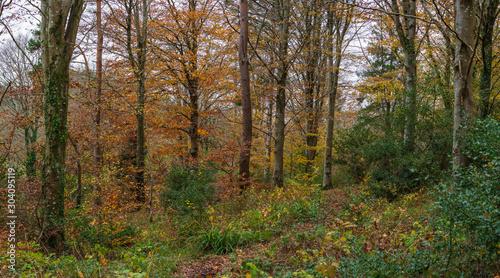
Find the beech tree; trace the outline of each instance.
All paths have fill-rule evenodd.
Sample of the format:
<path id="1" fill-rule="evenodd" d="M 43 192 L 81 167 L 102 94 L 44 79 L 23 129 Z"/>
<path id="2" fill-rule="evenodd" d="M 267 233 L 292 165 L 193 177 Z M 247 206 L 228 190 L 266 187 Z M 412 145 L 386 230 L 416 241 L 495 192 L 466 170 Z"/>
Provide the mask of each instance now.
<path id="1" fill-rule="evenodd" d="M 341 8 L 337 11 L 335 11 L 335 6 L 331 5 L 327 13 L 327 47 L 328 67 L 327 86 L 328 108 L 327 122 L 324 163 L 323 188 L 328 188 L 332 187 L 332 158 L 333 134 L 335 115 L 335 110 L 341 61 L 343 56 L 343 50 L 345 38 L 353 17 L 353 8 L 348 6 L 343 9 Z"/>
<path id="2" fill-rule="evenodd" d="M 240 0 L 240 31 L 239 54 L 239 60 L 241 87 L 242 111 L 242 145 L 243 149 L 240 153 L 240 167 L 239 172 L 241 181 L 240 185 L 240 189 L 243 190 L 248 186 L 248 180 L 250 176 L 250 160 L 252 141 L 252 110 L 251 103 L 250 84 L 249 63 L 249 59 L 247 54 L 248 36 L 248 5 L 247 0 Z"/>
<path id="3" fill-rule="evenodd" d="M 136 140 L 135 165 L 135 184 L 132 188 L 134 192 L 136 201 L 141 204 L 146 200 L 145 189 L 145 162 L 147 149 L 146 148 L 145 123 L 146 89 L 147 73 L 146 68 L 148 49 L 148 34 L 149 14 L 151 1 L 147 0 L 127 0 L 120 4 L 124 10 L 123 17 L 120 11 L 114 9 L 112 1 L 107 3 L 112 12 L 112 21 L 122 29 L 117 32 L 109 32 L 113 37 L 125 51 L 123 55 L 127 60 L 132 70 L 136 88 L 136 102 L 133 108 L 136 119 Z M 125 32 L 124 37 L 122 32 Z"/>
<path id="4" fill-rule="evenodd" d="M 84 9 L 84 0 L 42 0 L 40 10 L 42 14 L 41 27 L 42 64 L 43 76 L 45 134 L 46 142 L 42 168 L 42 192 L 43 224 L 42 241 L 49 250 L 59 251 L 63 248 L 65 240 L 63 223 L 64 213 L 65 172 L 66 146 L 68 136 L 67 125 L 69 78 L 69 70 L 74 48 L 81 16 Z"/>
<path id="5" fill-rule="evenodd" d="M 474 0 L 457 0 L 455 3 L 455 26 L 456 40 L 454 70 L 454 114 L 453 137 L 453 170 L 458 167 L 467 165 L 468 159 L 464 153 L 464 135 L 468 125 L 474 114 L 473 89 L 473 74 L 472 67 L 474 50 L 475 36 L 475 19 Z"/>
<path id="6" fill-rule="evenodd" d="M 482 67 L 479 85 L 479 96 L 480 100 L 479 107 L 479 117 L 485 119 L 490 114 L 492 109 L 491 105 L 490 96 L 491 96 L 492 76 L 493 53 L 495 24 L 500 10 L 500 0 L 486 0 L 479 3 L 480 9 L 478 17 L 480 22 L 479 29 L 479 39 L 481 43 L 481 61 Z"/>
<path id="7" fill-rule="evenodd" d="M 405 141 L 404 151 L 409 152 L 413 151 L 415 142 L 416 107 L 417 91 L 417 57 L 418 53 L 416 40 L 417 30 L 417 20 L 416 16 L 417 6 L 417 0 L 403 0 L 400 5 L 397 0 L 384 0 L 384 5 L 387 9 L 390 16 L 394 23 L 397 39 L 401 45 L 404 56 L 404 63 L 406 76 L 405 83 L 405 96 L 406 115 L 404 133 L 404 143 Z"/>

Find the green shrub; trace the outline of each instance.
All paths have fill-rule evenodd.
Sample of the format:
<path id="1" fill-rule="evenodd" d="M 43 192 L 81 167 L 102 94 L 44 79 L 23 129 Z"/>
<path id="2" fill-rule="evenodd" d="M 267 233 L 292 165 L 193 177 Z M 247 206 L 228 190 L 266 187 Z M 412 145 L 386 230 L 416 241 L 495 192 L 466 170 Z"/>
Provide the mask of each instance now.
<path id="1" fill-rule="evenodd" d="M 108 247 L 108 248 L 133 244 L 138 236 L 138 229 L 133 224 L 110 221 L 107 221 L 100 223 L 96 221 L 92 221 L 84 215 L 81 215 L 74 210 L 68 211 L 68 218 L 67 222 L 71 232 L 77 234 L 76 238 L 78 242 L 87 243 L 93 246 L 97 244 Z"/>
<path id="2" fill-rule="evenodd" d="M 204 211 L 206 204 L 216 199 L 215 188 L 211 183 L 215 181 L 213 172 L 207 169 L 201 168 L 197 170 L 178 167 L 174 167 L 167 174 L 166 188 L 161 193 L 160 198 L 163 206 L 167 208 L 173 208 L 181 215 L 190 215 L 196 212 L 200 214 Z"/>
<path id="3" fill-rule="evenodd" d="M 199 238 L 199 245 L 201 250 L 210 252 L 221 255 L 226 253 L 233 252 L 242 239 L 241 234 L 234 228 L 225 228 L 221 229 L 213 227 L 208 231 L 203 232 Z"/>
<path id="4" fill-rule="evenodd" d="M 455 173 L 450 173 L 450 180 L 436 187 L 435 193 L 438 200 L 436 204 L 438 209 L 442 214 L 441 229 L 449 232 L 450 240 L 450 248 L 458 249 L 458 243 L 470 247 L 464 255 L 478 260 L 486 265 L 495 265 L 496 271 L 500 270 L 499 256 L 500 246 L 500 123 L 492 119 L 476 121 L 467 131 L 467 135 L 464 139 L 466 146 L 465 155 L 472 159 L 472 163 L 468 166 L 457 169 Z"/>
<path id="5" fill-rule="evenodd" d="M 449 136 L 439 136 L 438 131 L 434 132 L 436 139 L 426 139 L 430 142 L 417 142 L 417 145 L 426 145 L 425 150 L 417 147 L 411 152 L 405 151 L 404 139 L 394 130 L 385 127 L 378 131 L 368 124 L 360 123 L 352 128 L 341 132 L 339 138 L 335 143 L 336 157 L 334 162 L 342 167 L 351 177 L 354 182 L 362 182 L 369 175 L 368 186 L 374 196 L 386 198 L 391 201 L 401 194 L 412 192 L 440 178 L 442 165 L 443 156 L 446 158 Z"/>

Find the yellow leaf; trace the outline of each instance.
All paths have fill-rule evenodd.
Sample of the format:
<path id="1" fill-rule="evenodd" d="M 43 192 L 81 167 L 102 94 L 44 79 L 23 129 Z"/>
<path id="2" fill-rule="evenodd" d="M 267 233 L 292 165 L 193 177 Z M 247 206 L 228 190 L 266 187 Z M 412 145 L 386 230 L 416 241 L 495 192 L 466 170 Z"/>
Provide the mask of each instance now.
<path id="1" fill-rule="evenodd" d="M 249 273 L 248 273 L 244 275 L 246 276 L 244 277 L 248 278 L 252 278 L 252 275 Z"/>
<path id="2" fill-rule="evenodd" d="M 331 278 L 335 277 L 336 273 L 335 267 L 329 267 L 326 272 L 327 272 L 329 278 Z"/>
<path id="3" fill-rule="evenodd" d="M 80 270 L 78 273 L 80 277 L 84 278 L 84 276 L 82 272 Z"/>
<path id="4" fill-rule="evenodd" d="M 341 243 L 342 242 L 345 242 L 346 241 L 346 237 L 344 236 L 340 238 Z"/>

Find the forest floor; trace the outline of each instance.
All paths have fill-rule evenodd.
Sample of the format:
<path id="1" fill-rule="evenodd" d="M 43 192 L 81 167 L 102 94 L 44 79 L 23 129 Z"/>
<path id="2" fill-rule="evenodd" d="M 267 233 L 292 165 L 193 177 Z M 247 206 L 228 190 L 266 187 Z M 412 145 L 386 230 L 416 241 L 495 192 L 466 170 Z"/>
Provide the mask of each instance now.
<path id="1" fill-rule="evenodd" d="M 421 256 L 438 256 L 435 252 L 429 253 L 435 236 L 441 232 L 430 225 L 432 200 L 427 191 L 421 190 L 390 202 L 385 199 L 373 197 L 365 187 L 348 187 L 325 191 L 311 190 L 311 186 L 296 185 L 283 189 L 254 191 L 232 200 L 217 203 L 207 209 L 206 213 L 180 216 L 162 209 L 157 211 L 151 224 L 147 210 L 124 214 L 113 221 L 102 222 L 75 220 L 68 232 L 68 241 L 72 251 L 62 256 L 45 255 L 35 241 L 19 242 L 17 252 L 16 274 L 10 273 L 5 262 L 7 258 L 2 254 L 2 277 L 269 277 L 403 277 L 427 276 L 440 271 L 428 260 L 420 260 Z"/>

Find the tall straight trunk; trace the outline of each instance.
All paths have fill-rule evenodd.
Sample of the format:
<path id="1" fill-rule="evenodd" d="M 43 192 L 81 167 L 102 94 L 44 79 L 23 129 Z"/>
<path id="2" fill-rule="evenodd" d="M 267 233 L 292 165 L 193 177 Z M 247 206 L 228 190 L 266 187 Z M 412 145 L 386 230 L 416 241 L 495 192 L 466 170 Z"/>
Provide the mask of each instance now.
<path id="1" fill-rule="evenodd" d="M 406 112 L 404 130 L 404 152 L 412 152 L 414 148 L 415 140 L 416 108 L 417 84 L 417 59 L 416 46 L 415 42 L 416 38 L 417 23 L 416 18 L 416 10 L 417 0 L 402 0 L 402 8 L 403 20 L 401 20 L 400 12 L 400 8 L 397 0 L 392 0 L 391 9 L 394 15 L 392 15 L 398 39 L 401 45 L 404 56 L 404 64 L 406 77 L 405 80 L 405 104 Z"/>
<path id="2" fill-rule="evenodd" d="M 69 67 L 75 44 L 76 36 L 81 16 L 84 9 L 83 0 L 68 0 L 64 1 L 49 0 L 41 2 L 42 21 L 41 27 L 42 62 L 43 76 L 44 108 L 43 106 L 46 143 L 42 166 L 42 211 L 44 225 L 41 240 L 49 251 L 61 251 L 64 247 L 65 240 L 64 227 L 64 208 L 65 174 L 66 146 L 68 134 L 67 127 L 68 96 L 69 82 Z"/>
<path id="3" fill-rule="evenodd" d="M 240 0 L 240 33 L 239 56 L 239 62 L 241 82 L 242 114 L 242 146 L 243 148 L 240 153 L 239 169 L 240 181 L 240 189 L 245 190 L 249 184 L 248 180 L 250 176 L 250 160 L 252 141 L 252 114 L 251 103 L 250 86 L 249 63 L 247 52 L 248 38 L 248 5 L 247 0 Z"/>
<path id="4" fill-rule="evenodd" d="M 319 110 L 318 112 L 319 99 L 315 95 L 315 88 L 317 88 L 318 80 L 318 63 L 320 59 L 320 27 L 321 21 L 320 14 L 319 12 L 312 16 L 306 15 L 306 30 L 311 30 L 312 34 L 309 37 L 309 47 L 306 59 L 307 59 L 305 77 L 305 87 L 304 92 L 305 98 L 306 118 L 306 159 L 305 172 L 310 177 L 312 174 L 313 163 L 317 153 L 317 145 L 319 133 L 318 122 L 319 124 Z M 317 6 L 316 1 L 311 4 L 313 8 Z"/>
<path id="5" fill-rule="evenodd" d="M 145 190 L 145 177 L 144 179 L 146 150 L 145 141 L 145 121 L 146 85 L 147 34 L 149 7 L 149 0 L 142 0 L 141 4 L 132 0 L 125 2 L 126 13 L 126 45 L 129 63 L 134 71 L 135 79 L 137 87 L 136 93 L 137 99 L 137 103 L 135 109 L 137 124 L 136 136 L 137 142 L 135 168 L 136 166 L 135 179 L 136 181 L 132 189 L 135 195 L 135 200 L 140 203 L 144 203 L 146 199 Z M 132 50 L 132 24 L 133 22 L 136 34 L 136 50 Z"/>
<path id="6" fill-rule="evenodd" d="M 189 19 L 188 25 L 189 31 L 186 39 L 187 43 L 186 47 L 189 54 L 185 73 L 190 101 L 190 110 L 191 108 L 189 133 L 190 141 L 190 157 L 194 168 L 197 168 L 199 152 L 199 120 L 200 116 L 199 109 L 199 88 L 198 65 L 197 58 L 198 60 L 198 38 L 199 32 L 195 16 L 198 2 L 194 0 L 189 0 L 189 10 L 192 14 Z"/>
<path id="7" fill-rule="evenodd" d="M 189 118 L 190 120 L 190 126 L 188 132 L 190 143 L 189 151 L 190 157 L 195 168 L 197 163 L 199 148 L 199 133 L 198 129 L 199 123 L 199 109 L 198 98 L 199 100 L 198 92 L 198 88 L 193 86 L 190 92 L 190 105 L 191 113 Z"/>
<path id="8" fill-rule="evenodd" d="M 136 184 L 134 189 L 136 196 L 136 201 L 142 203 L 146 201 L 145 188 L 145 165 L 146 149 L 145 142 L 146 144 L 145 135 L 145 95 L 146 91 L 145 86 L 145 77 L 142 73 L 139 80 L 138 89 L 138 98 L 136 118 L 137 120 L 137 139 L 136 162 L 136 176 L 135 174 Z"/>
<path id="9" fill-rule="evenodd" d="M 493 47 L 493 35 L 495 24 L 498 14 L 498 8 L 500 1 L 498 0 L 488 0 L 483 2 L 483 12 L 482 10 L 483 17 L 481 21 L 482 23 L 480 30 L 480 39 L 482 44 L 481 48 L 482 62 L 482 68 L 479 87 L 480 102 L 479 109 L 479 116 L 483 119 L 487 117 L 491 113 L 490 108 L 491 83 L 492 77 Z"/>
<path id="10" fill-rule="evenodd" d="M 455 31 L 457 36 L 456 41 L 454 71 L 454 97 L 453 153 L 453 169 L 467 165 L 469 160 L 463 152 L 464 146 L 464 137 L 468 125 L 473 116 L 474 111 L 473 94 L 473 75 L 472 71 L 473 53 L 475 34 L 475 23 L 474 0 L 457 0 L 455 3 Z"/>
<path id="11" fill-rule="evenodd" d="M 276 105 L 276 123 L 275 138 L 274 161 L 272 184 L 279 187 L 283 186 L 284 161 L 285 119 L 286 93 L 286 86 L 288 74 L 288 64 L 287 59 L 289 34 L 290 0 L 276 0 L 279 17 L 279 49 L 278 54 L 279 62 L 277 86 Z"/>
<path id="12" fill-rule="evenodd" d="M 272 145 L 272 141 L 273 121 L 273 117 L 274 99 L 269 99 L 268 102 L 268 106 L 266 116 L 266 131 L 267 133 L 265 139 L 266 163 L 264 169 L 264 176 L 266 181 L 270 181 L 270 169 L 271 163 Z M 272 93 L 269 94 L 272 95 Z"/>
<path id="13" fill-rule="evenodd" d="M 327 21 L 328 41 L 327 45 L 328 49 L 328 75 L 327 79 L 328 101 L 328 112 L 325 148 L 324 166 L 323 185 L 324 190 L 333 186 L 332 181 L 332 161 L 333 135 L 335 115 L 335 109 L 338 87 L 338 83 L 340 68 L 342 57 L 342 49 L 345 36 L 349 27 L 352 14 L 351 10 L 342 18 L 337 17 L 335 21 L 333 7 L 331 7 L 327 14 L 328 18 Z M 334 24 L 335 26 L 335 53 L 333 45 Z"/>
<path id="14" fill-rule="evenodd" d="M 93 154 L 94 172 L 97 176 L 94 183 L 94 204 L 97 208 L 102 205 L 101 196 L 101 183 L 100 185 L 102 171 L 101 167 L 102 157 L 102 153 L 100 144 L 101 128 L 101 108 L 102 86 L 102 64 L 103 42 L 102 17 L 102 0 L 96 0 L 96 17 L 97 39 L 96 68 L 96 88 L 94 114 L 94 133 Z"/>

